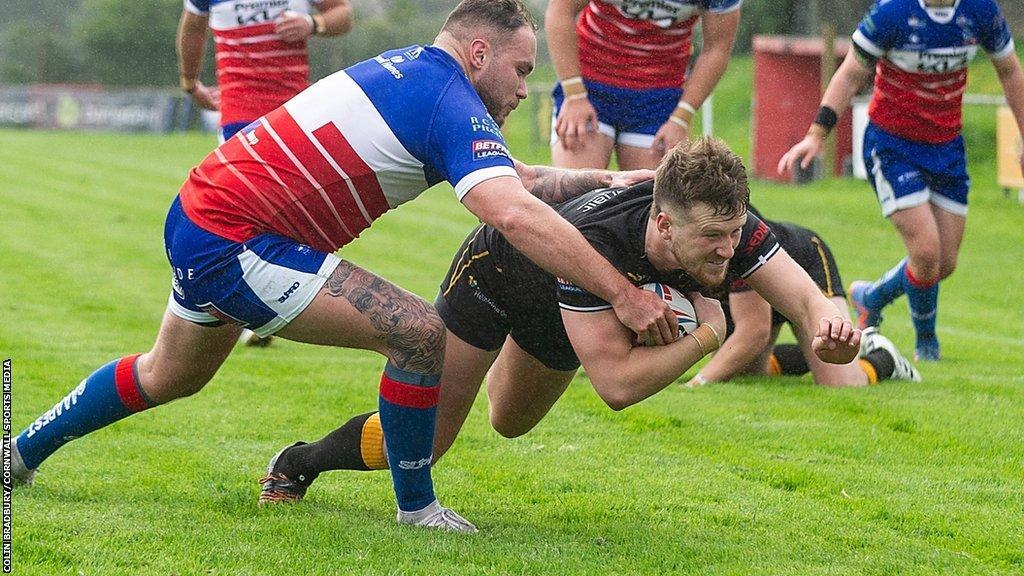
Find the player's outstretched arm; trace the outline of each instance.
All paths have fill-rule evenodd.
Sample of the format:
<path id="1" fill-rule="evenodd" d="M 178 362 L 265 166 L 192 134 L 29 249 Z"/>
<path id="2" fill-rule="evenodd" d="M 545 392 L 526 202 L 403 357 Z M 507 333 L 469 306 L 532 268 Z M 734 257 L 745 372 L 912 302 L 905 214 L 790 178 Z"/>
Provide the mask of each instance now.
<path id="1" fill-rule="evenodd" d="M 671 384 L 703 357 L 718 347 L 725 332 L 725 319 L 719 302 L 693 293 L 688 295 L 702 324 L 701 334 L 685 336 L 666 346 L 638 346 L 631 332 L 623 326 L 611 311 L 595 312 L 576 312 L 562 309 L 562 319 L 571 343 L 596 391 L 611 409 L 620 410 L 645 399 Z M 703 328 L 710 324 L 711 329 Z"/>
<path id="2" fill-rule="evenodd" d="M 654 178 L 654 171 L 645 169 L 615 172 L 604 170 L 573 170 L 537 165 L 531 166 L 514 160 L 516 170 L 519 175 L 523 185 L 531 194 L 548 204 L 556 204 L 567 201 L 587 192 L 601 188 L 628 186 Z"/>
<path id="3" fill-rule="evenodd" d="M 780 174 L 786 171 L 793 171 L 798 161 L 803 169 L 808 168 L 813 160 L 820 152 L 825 138 L 838 119 L 846 110 L 861 87 L 874 76 L 874 62 L 862 52 L 858 52 L 857 47 L 851 47 L 845 59 L 831 80 L 822 99 L 818 116 L 809 128 L 805 137 L 788 151 L 779 160 L 777 170 Z"/>
<path id="4" fill-rule="evenodd" d="M 662 344 L 676 340 L 677 323 L 674 315 L 666 304 L 654 294 L 635 287 L 585 240 L 578 230 L 561 217 L 550 207 L 528 193 L 516 177 L 502 176 L 486 180 L 472 187 L 463 198 L 463 202 L 469 210 L 484 222 L 498 230 L 512 245 L 544 269 L 574 283 L 611 304 L 620 321 L 635 332 L 657 344 Z"/>
<path id="5" fill-rule="evenodd" d="M 739 374 L 748 373 L 752 363 L 756 360 L 770 343 L 772 328 L 771 324 L 772 312 L 771 305 L 753 290 L 729 294 L 729 306 L 731 315 L 734 321 L 734 330 L 707 364 L 701 369 L 699 383 L 712 382 L 724 382 Z"/>
<path id="6" fill-rule="evenodd" d="M 1024 135 L 1024 73 L 1015 52 L 1011 52 L 1007 57 L 992 61 L 1002 86 L 1008 105 L 1011 109 L 1017 122 L 1019 131 Z M 1024 169 L 1024 152 L 1019 159 L 1022 169 Z"/>
<path id="7" fill-rule="evenodd" d="M 179 22 L 176 41 L 179 65 L 179 78 L 181 88 L 192 96 L 198 106 L 205 109 L 218 110 L 220 105 L 220 96 L 219 89 L 203 85 L 198 79 L 200 73 L 207 35 L 209 17 L 191 12 L 185 8 L 182 12 Z"/>
<path id="8" fill-rule="evenodd" d="M 854 329 L 850 320 L 844 316 L 830 299 L 824 296 L 817 285 L 808 275 L 785 251 L 780 249 L 778 253 L 745 280 L 759 294 L 793 323 L 795 331 L 799 331 L 798 338 L 810 342 L 817 356 L 824 362 L 834 364 L 845 364 L 854 360 L 859 352 L 861 334 L 860 330 Z"/>
<path id="9" fill-rule="evenodd" d="M 652 147 L 656 153 L 662 154 L 689 137 L 693 112 L 700 107 L 712 92 L 726 70 L 730 59 L 740 20 L 740 9 L 724 13 L 704 12 L 701 17 L 701 25 L 703 37 L 703 45 L 701 53 L 695 64 L 692 72 L 685 82 L 685 92 L 671 118 L 661 126 L 656 134 Z"/>

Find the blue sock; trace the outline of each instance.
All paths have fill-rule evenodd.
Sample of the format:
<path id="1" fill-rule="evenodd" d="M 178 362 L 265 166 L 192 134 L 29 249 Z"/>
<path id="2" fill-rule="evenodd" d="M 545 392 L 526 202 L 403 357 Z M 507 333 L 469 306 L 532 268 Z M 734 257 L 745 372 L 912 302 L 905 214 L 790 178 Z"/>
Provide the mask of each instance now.
<path id="1" fill-rule="evenodd" d="M 420 510 L 435 500 L 431 475 L 432 450 L 435 425 L 436 407 L 439 394 L 439 375 L 414 373 L 396 367 L 388 361 L 381 379 L 379 402 L 380 423 L 384 433 L 389 465 L 392 476 L 399 509 L 408 512 Z"/>
<path id="2" fill-rule="evenodd" d="M 880 310 L 904 293 L 905 273 L 907 265 L 907 259 L 903 259 L 893 268 L 887 272 L 864 292 L 864 303 L 869 309 Z"/>
<path id="3" fill-rule="evenodd" d="M 84 380 L 63 399 L 28 426 L 17 438 L 17 447 L 28 469 L 34 469 L 59 448 L 68 442 L 154 405 L 141 389 L 135 370 L 135 363 L 139 355 L 132 355 L 110 362 L 97 370 Z"/>
<path id="4" fill-rule="evenodd" d="M 912 319 L 918 342 L 936 339 L 935 331 L 937 311 L 937 301 L 939 286 L 939 282 L 929 285 L 924 283 L 914 277 L 908 267 L 905 273 L 905 289 L 908 299 Z"/>

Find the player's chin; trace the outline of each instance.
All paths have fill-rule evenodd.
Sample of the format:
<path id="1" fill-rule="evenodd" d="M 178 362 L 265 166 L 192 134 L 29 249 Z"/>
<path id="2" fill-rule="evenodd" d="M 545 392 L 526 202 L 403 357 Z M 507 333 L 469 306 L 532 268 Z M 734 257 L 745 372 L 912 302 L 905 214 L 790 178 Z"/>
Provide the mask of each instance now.
<path id="1" fill-rule="evenodd" d="M 721 266 L 707 263 L 702 266 L 696 279 L 701 284 L 708 287 L 714 287 L 723 283 L 726 279 L 727 267 L 727 262 Z"/>

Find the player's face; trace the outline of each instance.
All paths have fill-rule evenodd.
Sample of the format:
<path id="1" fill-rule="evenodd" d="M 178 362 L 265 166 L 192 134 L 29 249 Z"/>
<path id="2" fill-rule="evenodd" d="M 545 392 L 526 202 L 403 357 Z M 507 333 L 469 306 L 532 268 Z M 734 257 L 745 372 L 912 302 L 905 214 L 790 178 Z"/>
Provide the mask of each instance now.
<path id="1" fill-rule="evenodd" d="M 746 212 L 729 217 L 716 214 L 710 205 L 699 203 L 674 217 L 668 216 L 673 222 L 670 240 L 670 250 L 683 270 L 704 286 L 712 287 L 720 284 L 725 280 L 729 262 L 740 240 L 742 229 L 747 217 Z"/>
<path id="2" fill-rule="evenodd" d="M 522 26 L 512 36 L 504 38 L 493 47 L 480 70 L 474 85 L 490 115 L 500 127 L 509 115 L 528 94 L 525 78 L 534 70 L 536 55 L 536 36 L 530 27 Z"/>

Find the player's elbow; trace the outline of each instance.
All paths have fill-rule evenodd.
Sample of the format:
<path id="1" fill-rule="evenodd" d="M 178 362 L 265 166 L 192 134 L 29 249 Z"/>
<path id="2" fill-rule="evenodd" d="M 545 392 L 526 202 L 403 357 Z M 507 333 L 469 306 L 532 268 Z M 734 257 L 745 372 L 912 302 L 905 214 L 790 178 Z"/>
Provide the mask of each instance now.
<path id="1" fill-rule="evenodd" d="M 630 406 L 637 401 L 629 391 L 628 383 L 621 379 L 613 377 L 605 378 L 596 378 L 591 377 L 592 383 L 599 396 L 612 411 L 620 411 Z"/>
<path id="2" fill-rule="evenodd" d="M 531 223 L 533 219 L 528 209 L 509 205 L 494 213 L 487 223 L 493 227 L 514 245 L 522 238 L 531 234 Z"/>

